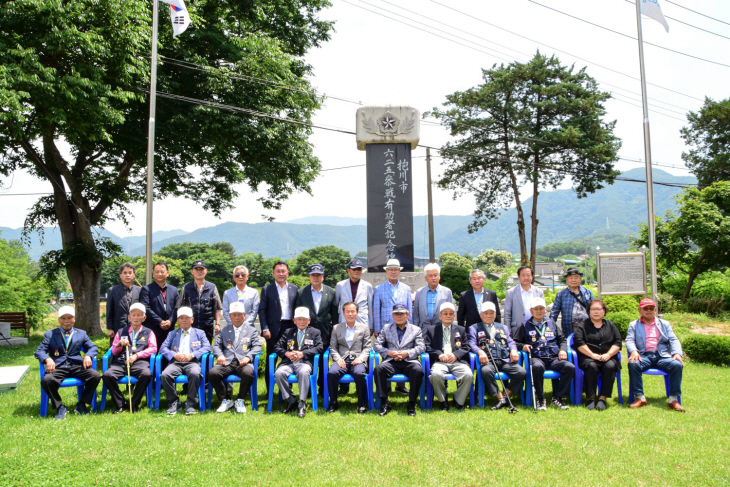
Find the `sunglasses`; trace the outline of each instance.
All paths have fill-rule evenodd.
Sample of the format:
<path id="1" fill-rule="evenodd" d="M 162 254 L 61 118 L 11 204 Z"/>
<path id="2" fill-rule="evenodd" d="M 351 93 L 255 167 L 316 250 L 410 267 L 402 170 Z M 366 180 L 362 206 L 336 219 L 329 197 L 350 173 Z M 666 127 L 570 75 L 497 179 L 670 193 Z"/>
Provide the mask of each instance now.
<path id="1" fill-rule="evenodd" d="M 238 278 L 245 277 L 248 275 L 244 273 L 237 273 L 233 275 L 235 276 L 233 277 Z"/>

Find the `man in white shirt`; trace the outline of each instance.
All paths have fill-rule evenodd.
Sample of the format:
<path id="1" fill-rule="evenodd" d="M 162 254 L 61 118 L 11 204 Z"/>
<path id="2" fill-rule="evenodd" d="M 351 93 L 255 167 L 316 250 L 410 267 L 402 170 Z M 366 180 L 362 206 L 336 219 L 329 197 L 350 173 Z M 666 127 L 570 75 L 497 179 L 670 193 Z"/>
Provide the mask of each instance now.
<path id="1" fill-rule="evenodd" d="M 230 305 L 235 302 L 241 302 L 244 306 L 246 318 L 244 324 L 254 327 L 255 320 L 258 313 L 259 303 L 259 295 L 257 290 L 246 285 L 249 278 L 249 272 L 246 266 L 240 265 L 234 268 L 233 273 L 233 279 L 236 285 L 224 293 L 222 305 L 223 309 L 223 316 L 228 325 L 232 324 L 229 314 Z"/>
<path id="2" fill-rule="evenodd" d="M 544 298 L 544 292 L 532 284 L 533 278 L 533 269 L 529 266 L 525 265 L 518 268 L 518 276 L 520 284 L 508 290 L 506 294 L 504 306 L 504 324 L 509 328 L 511 336 L 514 336 L 518 328 L 531 317 L 530 310 L 530 302 L 533 297 Z"/>

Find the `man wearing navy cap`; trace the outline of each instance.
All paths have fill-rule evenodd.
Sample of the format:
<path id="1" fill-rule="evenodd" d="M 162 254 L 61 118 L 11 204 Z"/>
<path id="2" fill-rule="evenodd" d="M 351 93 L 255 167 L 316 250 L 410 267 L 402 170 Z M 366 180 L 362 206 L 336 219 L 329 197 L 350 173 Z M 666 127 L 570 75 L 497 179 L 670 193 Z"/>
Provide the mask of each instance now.
<path id="1" fill-rule="evenodd" d="M 59 327 L 46 332 L 42 341 L 35 352 L 35 356 L 39 361 L 44 363 L 45 375 L 41 382 L 41 386 L 51 400 L 52 406 L 58 410 L 55 419 L 65 419 L 67 411 L 59 394 L 59 388 L 62 381 L 67 378 L 74 378 L 80 380 L 84 383 L 84 390 L 74 412 L 81 415 L 89 414 L 86 404 L 91 404 L 102 375 L 92 368 L 92 359 L 97 353 L 97 348 L 84 331 L 74 328 L 75 318 L 75 309 L 69 306 L 64 306 L 59 309 L 58 316 Z M 81 357 L 81 350 L 85 351 L 85 357 Z"/>
<path id="2" fill-rule="evenodd" d="M 310 285 L 304 287 L 298 291 L 296 307 L 306 307 L 309 311 L 309 316 L 311 317 L 310 326 L 320 331 L 322 343 L 325 347 L 329 346 L 332 329 L 336 324 L 339 315 L 337 307 L 336 294 L 332 288 L 323 284 L 324 278 L 324 267 L 320 264 L 311 264 L 309 268 Z M 328 368 L 324 362 L 324 352 L 320 356 L 318 380 L 318 387 L 323 389 L 325 376 Z"/>
<path id="3" fill-rule="evenodd" d="M 355 258 L 348 263 L 347 270 L 350 277 L 348 279 L 338 282 L 336 286 L 336 293 L 339 315 L 338 323 L 345 323 L 346 321 L 343 309 L 343 305 L 350 302 L 355 302 L 358 306 L 358 310 L 357 323 L 361 323 L 368 326 L 372 336 L 373 330 L 373 315 L 371 311 L 373 308 L 373 299 L 374 291 L 372 285 L 368 282 L 361 279 L 364 268 L 363 262 L 359 259 Z"/>
<path id="4" fill-rule="evenodd" d="M 199 329 L 204 332 L 210 344 L 214 335 L 219 333 L 222 308 L 221 298 L 215 284 L 204 279 L 207 274 L 207 267 L 205 262 L 201 260 L 195 260 L 190 268 L 195 281 L 186 283 L 180 291 L 177 307 L 190 307 L 193 311 L 193 328 Z"/>

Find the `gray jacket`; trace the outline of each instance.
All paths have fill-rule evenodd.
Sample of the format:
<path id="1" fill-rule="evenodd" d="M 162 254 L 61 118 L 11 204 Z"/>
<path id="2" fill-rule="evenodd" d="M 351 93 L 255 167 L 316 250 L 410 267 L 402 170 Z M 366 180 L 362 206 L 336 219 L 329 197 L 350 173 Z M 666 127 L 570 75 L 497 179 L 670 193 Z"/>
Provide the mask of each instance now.
<path id="1" fill-rule="evenodd" d="M 243 294 L 242 303 L 244 304 L 245 312 L 244 324 L 255 327 L 255 323 L 254 323 L 258 313 L 259 303 L 259 294 L 257 290 L 247 285 L 244 289 Z M 234 287 L 225 291 L 222 302 L 222 313 L 226 323 L 231 324 L 229 313 L 230 304 L 239 300 L 237 287 Z"/>
<path id="2" fill-rule="evenodd" d="M 679 340 L 674 333 L 669 322 L 656 318 L 655 320 L 660 336 L 657 346 L 657 350 L 662 358 L 670 358 L 676 354 L 683 355 L 681 344 Z M 625 341 L 626 347 L 629 354 L 633 353 L 633 351 L 637 351 L 641 354 L 645 354 L 646 350 L 646 337 L 645 326 L 641 319 L 637 319 L 629 324 L 627 335 Z"/>
<path id="3" fill-rule="evenodd" d="M 330 351 L 330 355 L 333 361 L 337 361 L 345 355 L 351 353 L 358 356 L 364 364 L 368 363 L 370 350 L 372 349 L 371 338 L 369 328 L 366 324 L 356 322 L 354 327 L 355 331 L 351 346 L 347 344 L 346 335 L 347 323 L 339 323 L 333 328 L 329 344 Z"/>
<path id="4" fill-rule="evenodd" d="M 420 363 L 420 355 L 425 352 L 425 345 L 421 330 L 418 326 L 411 324 L 407 324 L 402 340 L 398 341 L 397 326 L 394 322 L 386 324 L 377 338 L 373 348 L 375 352 L 380 353 L 384 363 L 385 362 L 393 359 L 386 354 L 391 351 L 408 351 L 408 357 L 407 361 Z"/>
<path id="5" fill-rule="evenodd" d="M 417 290 L 413 307 L 413 323 L 425 331 L 426 327 L 432 325 L 441 324 L 441 320 L 439 316 L 440 305 L 447 302 L 454 304 L 452 292 L 450 289 L 439 284 L 436 289 L 436 300 L 432 316 L 428 316 L 427 297 L 429 287 L 425 286 Z"/>
<path id="6" fill-rule="evenodd" d="M 224 326 L 221 330 L 219 334 L 215 339 L 213 347 L 213 353 L 216 358 L 222 355 L 226 358 L 226 365 L 230 365 L 235 357 L 240 362 L 247 356 L 253 364 L 255 355 L 262 352 L 262 348 L 256 329 L 243 323 L 240 328 L 238 343 L 235 339 L 235 327 L 231 325 Z"/>

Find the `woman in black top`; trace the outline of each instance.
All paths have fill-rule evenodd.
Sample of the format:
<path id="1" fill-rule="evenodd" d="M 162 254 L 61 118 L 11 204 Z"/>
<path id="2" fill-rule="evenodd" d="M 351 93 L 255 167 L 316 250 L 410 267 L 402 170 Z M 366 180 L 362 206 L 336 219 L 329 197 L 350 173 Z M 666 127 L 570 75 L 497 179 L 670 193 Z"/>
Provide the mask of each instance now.
<path id="1" fill-rule="evenodd" d="M 610 321 L 604 319 L 607 309 L 605 303 L 600 299 L 591 299 L 588 308 L 590 317 L 574 330 L 574 347 L 578 352 L 578 365 L 584 372 L 584 390 L 587 400 L 587 409 L 605 410 L 607 408 L 606 399 L 611 396 L 616 373 L 621 367 L 617 355 L 621 348 L 622 340 L 617 327 Z M 601 372 L 602 382 L 599 400 L 595 401 L 598 373 Z"/>

